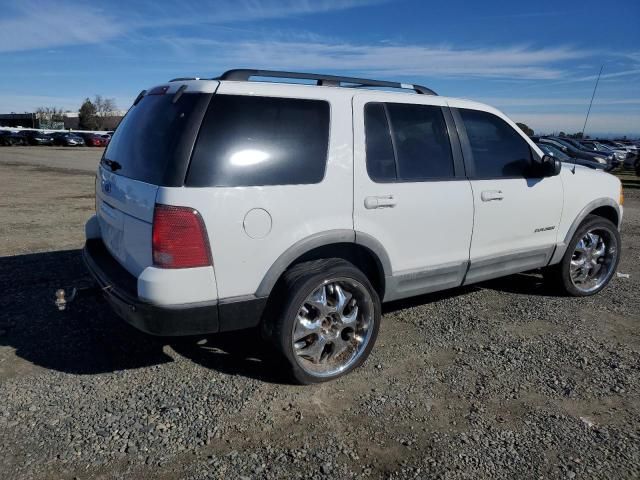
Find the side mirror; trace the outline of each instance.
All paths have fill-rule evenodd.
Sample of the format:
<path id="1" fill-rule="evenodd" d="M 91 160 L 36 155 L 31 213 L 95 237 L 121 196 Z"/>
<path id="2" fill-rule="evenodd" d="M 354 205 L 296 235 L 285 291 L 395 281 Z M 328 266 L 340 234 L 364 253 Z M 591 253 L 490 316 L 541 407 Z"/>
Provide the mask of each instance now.
<path id="1" fill-rule="evenodd" d="M 549 177 L 556 176 L 561 172 L 562 164 L 560 160 L 550 155 L 545 154 L 542 158 L 541 163 L 541 175 L 544 177 Z"/>

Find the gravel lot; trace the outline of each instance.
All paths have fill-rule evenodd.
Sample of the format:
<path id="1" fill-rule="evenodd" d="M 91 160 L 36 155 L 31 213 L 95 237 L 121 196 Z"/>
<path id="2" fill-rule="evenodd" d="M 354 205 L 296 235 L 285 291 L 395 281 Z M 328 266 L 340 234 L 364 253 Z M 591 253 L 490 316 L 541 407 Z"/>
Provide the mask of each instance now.
<path id="1" fill-rule="evenodd" d="M 538 275 L 521 275 L 387 306 L 378 342 L 368 363 L 340 381 L 308 388 L 285 384 L 276 360 L 251 331 L 203 338 L 174 340 L 149 337 L 120 322 L 99 297 L 83 296 L 65 313 L 56 312 L 51 301 L 55 288 L 88 282 L 80 257 L 84 222 L 93 211 L 93 175 L 100 149 L 0 148 L 0 308 L 0 479 L 76 478 L 197 479 L 220 478 L 570 478 L 639 478 L 640 463 L 640 190 L 627 190 L 623 233 L 624 255 L 619 269 L 631 278 L 616 278 L 602 294 L 586 299 L 560 298 L 545 289 Z"/>

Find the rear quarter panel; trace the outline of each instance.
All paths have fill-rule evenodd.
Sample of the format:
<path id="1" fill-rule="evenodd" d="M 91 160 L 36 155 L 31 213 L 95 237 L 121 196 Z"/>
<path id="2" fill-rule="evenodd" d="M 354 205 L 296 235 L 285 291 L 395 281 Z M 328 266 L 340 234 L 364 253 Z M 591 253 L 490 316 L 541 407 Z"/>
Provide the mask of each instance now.
<path id="1" fill-rule="evenodd" d="M 351 96 L 337 89 L 290 85 L 282 86 L 249 82 L 222 82 L 216 94 L 233 94 L 314 99 L 329 101 L 330 106 L 330 132 L 327 164 L 324 178 L 319 184 L 245 187 L 159 188 L 157 196 L 157 203 L 191 206 L 200 212 L 205 222 L 211 248 L 219 298 L 223 299 L 254 294 L 269 269 L 285 251 L 297 242 L 317 233 L 340 229 L 353 230 L 353 185 L 351 105 Z M 247 213 L 255 208 L 267 211 L 271 220 L 270 231 L 262 238 L 251 238 L 245 231 L 244 223 Z"/>

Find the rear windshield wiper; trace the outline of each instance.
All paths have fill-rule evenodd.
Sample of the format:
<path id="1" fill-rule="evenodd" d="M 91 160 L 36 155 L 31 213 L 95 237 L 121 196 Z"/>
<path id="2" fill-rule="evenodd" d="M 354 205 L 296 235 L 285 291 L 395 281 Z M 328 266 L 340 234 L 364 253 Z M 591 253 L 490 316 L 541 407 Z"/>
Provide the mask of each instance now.
<path id="1" fill-rule="evenodd" d="M 118 162 L 113 160 L 105 159 L 101 162 L 105 164 L 110 168 L 110 170 L 114 172 L 122 168 L 122 165 Z"/>

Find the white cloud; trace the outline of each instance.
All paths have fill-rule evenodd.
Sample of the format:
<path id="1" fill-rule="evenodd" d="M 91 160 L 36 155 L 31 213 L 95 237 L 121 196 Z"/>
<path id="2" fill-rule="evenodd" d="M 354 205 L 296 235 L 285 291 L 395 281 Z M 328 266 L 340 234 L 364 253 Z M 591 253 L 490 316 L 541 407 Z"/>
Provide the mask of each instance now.
<path id="1" fill-rule="evenodd" d="M 248 65 L 261 68 L 352 71 L 381 76 L 415 76 L 442 77 L 470 76 L 492 78 L 539 79 L 553 79 L 562 78 L 567 74 L 563 69 L 554 65 L 560 62 L 589 56 L 589 52 L 564 47 L 542 48 L 537 49 L 521 46 L 498 48 L 456 48 L 448 46 L 331 43 L 324 42 L 244 41 L 221 41 L 196 38 L 174 38 L 163 38 L 182 55 L 187 54 L 202 59 L 202 50 L 216 51 L 213 61 L 220 65 Z"/>
<path id="2" fill-rule="evenodd" d="M 7 10 L 4 14 L 5 18 L 0 19 L 0 52 L 9 52 L 102 42 L 115 37 L 122 33 L 122 29 L 106 14 L 98 9 L 90 8 L 76 8 L 70 5 L 58 5 L 52 2 L 30 1 L 20 2 L 15 18 L 6 18 Z"/>
<path id="3" fill-rule="evenodd" d="M 640 68 L 633 68 L 633 69 L 615 72 L 602 74 L 600 77 L 601 80 L 606 79 L 624 77 L 632 75 L 640 75 Z M 595 74 L 597 75 L 593 75 L 577 78 L 573 81 L 592 81 L 597 79 L 599 75 Z"/>
<path id="4" fill-rule="evenodd" d="M 591 95 L 587 97 L 579 98 L 547 98 L 549 97 L 527 98 L 497 97 L 480 97 L 476 99 L 485 103 L 502 107 L 516 107 L 537 106 L 546 107 L 569 106 L 587 106 Z M 594 105 L 607 106 L 615 106 L 640 105 L 640 98 L 600 98 L 596 97 L 594 101 Z"/>
<path id="5" fill-rule="evenodd" d="M 158 8 L 154 2 L 136 3 L 134 8 L 142 12 L 132 24 L 138 27 L 157 27 L 204 24 L 222 24 L 301 16 L 350 9 L 377 4 L 384 3 L 389 0 L 205 0 L 193 5 L 187 3 L 181 4 L 179 8 L 168 11 L 164 8 Z"/>
<path id="6" fill-rule="evenodd" d="M 550 133 L 562 131 L 572 133 L 581 131 L 585 118 L 585 114 L 549 113 L 518 113 L 508 115 L 512 120 L 525 123 L 539 133 Z M 635 136 L 640 135 L 640 114 L 594 114 L 593 111 L 589 118 L 585 134 L 594 134 L 613 133 L 631 135 Z"/>
<path id="7" fill-rule="evenodd" d="M 3 7 L 4 18 L 0 19 L 0 53 L 99 43 L 131 33 L 137 30 L 169 27 L 192 26 L 207 24 L 221 25 L 242 22 L 307 15 L 354 8 L 383 2 L 387 0 L 233 0 L 200 2 L 196 5 L 184 2 L 170 9 L 153 2 L 130 2 L 121 8 L 109 12 L 77 1 L 49 2 L 42 0 L 23 0 L 12 9 Z"/>

